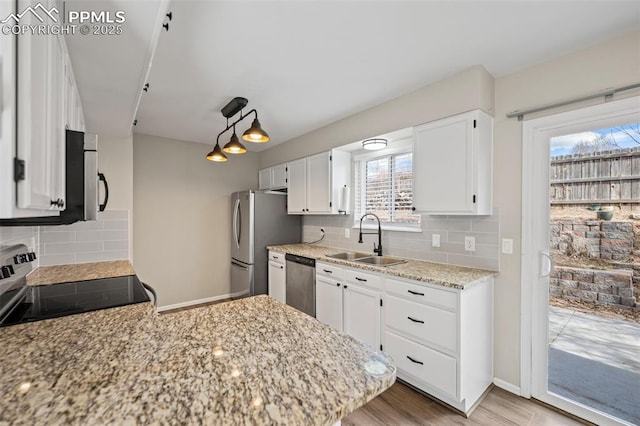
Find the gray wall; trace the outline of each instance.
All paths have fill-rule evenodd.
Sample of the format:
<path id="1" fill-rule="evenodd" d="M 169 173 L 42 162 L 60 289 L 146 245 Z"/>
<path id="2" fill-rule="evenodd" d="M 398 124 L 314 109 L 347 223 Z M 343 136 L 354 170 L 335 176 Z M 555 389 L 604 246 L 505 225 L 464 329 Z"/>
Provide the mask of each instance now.
<path id="1" fill-rule="evenodd" d="M 212 148 L 206 145 L 140 134 L 134 134 L 133 139 L 133 190 L 134 268 L 141 279 L 157 289 L 160 307 L 198 300 L 225 297 L 230 293 L 230 196 L 233 192 L 257 187 L 258 155 L 250 153 L 230 158 L 227 163 L 214 163 L 206 160 L 205 155 Z"/>

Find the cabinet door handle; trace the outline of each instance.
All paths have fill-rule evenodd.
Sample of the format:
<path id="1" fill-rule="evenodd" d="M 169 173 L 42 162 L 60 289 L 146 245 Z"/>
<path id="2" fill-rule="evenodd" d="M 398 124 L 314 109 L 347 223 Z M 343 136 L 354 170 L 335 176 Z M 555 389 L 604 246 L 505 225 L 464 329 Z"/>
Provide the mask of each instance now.
<path id="1" fill-rule="evenodd" d="M 349 287 L 346 285 L 345 284 L 343 288 L 346 289 Z"/>
<path id="2" fill-rule="evenodd" d="M 333 273 L 333 271 L 325 269 L 322 270 L 326 273 L 330 273 L 329 274 Z"/>
<path id="3" fill-rule="evenodd" d="M 283 266 L 279 266 L 280 269 L 283 269 Z"/>
<path id="4" fill-rule="evenodd" d="M 424 321 L 422 320 L 418 320 L 413 318 L 409 316 L 407 318 L 413 322 L 418 323 L 424 324 Z"/>
<path id="5" fill-rule="evenodd" d="M 355 279 L 362 282 L 366 282 L 368 280 L 363 278 L 357 277 L 355 277 Z"/>
<path id="6" fill-rule="evenodd" d="M 337 287 L 340 287 L 342 285 L 340 283 L 336 283 Z"/>
<path id="7" fill-rule="evenodd" d="M 408 290 L 409 293 L 415 295 L 424 296 L 424 293 L 421 293 L 410 290 Z"/>
<path id="8" fill-rule="evenodd" d="M 424 363 L 420 361 L 416 360 L 411 357 L 407 355 L 407 358 L 414 363 L 422 365 L 424 365 Z"/>
<path id="9" fill-rule="evenodd" d="M 277 260 L 280 258 L 277 256 L 272 256 L 272 258 Z"/>

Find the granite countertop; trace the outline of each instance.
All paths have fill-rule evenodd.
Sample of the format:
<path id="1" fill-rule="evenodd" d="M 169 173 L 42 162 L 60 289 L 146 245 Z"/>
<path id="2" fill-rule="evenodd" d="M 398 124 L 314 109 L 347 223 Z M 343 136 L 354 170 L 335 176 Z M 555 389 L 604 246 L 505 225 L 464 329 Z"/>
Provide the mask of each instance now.
<path id="1" fill-rule="evenodd" d="M 27 284 L 32 286 L 53 284 L 66 282 L 79 281 L 107 278 L 130 275 L 134 275 L 135 271 L 128 260 L 118 260 L 116 261 L 110 261 L 87 263 L 39 267 L 27 276 Z"/>
<path id="2" fill-rule="evenodd" d="M 484 279 L 495 276 L 497 272 L 491 271 L 410 259 L 403 259 L 407 262 L 390 266 L 379 266 L 326 257 L 327 254 L 343 252 L 352 252 L 352 250 L 306 244 L 289 244 L 287 245 L 272 246 L 266 247 L 270 250 L 312 258 L 324 262 L 353 267 L 385 274 L 462 290 Z"/>
<path id="3" fill-rule="evenodd" d="M 395 381 L 395 367 L 383 352 L 378 352 L 295 309 L 266 296 L 265 295 L 163 315 L 156 314 L 149 302 L 14 326 L 0 328 L 0 425 L 38 424 L 332 424 L 384 391 Z"/>

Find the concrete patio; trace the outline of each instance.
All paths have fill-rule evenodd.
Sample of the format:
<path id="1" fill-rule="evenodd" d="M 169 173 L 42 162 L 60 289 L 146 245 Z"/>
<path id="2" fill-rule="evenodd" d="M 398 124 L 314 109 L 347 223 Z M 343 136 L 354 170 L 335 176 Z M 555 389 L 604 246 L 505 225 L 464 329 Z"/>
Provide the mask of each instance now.
<path id="1" fill-rule="evenodd" d="M 628 321 L 609 319 L 574 311 L 569 309 L 550 306 L 549 321 L 549 390 L 558 395 L 594 408 L 634 424 L 640 424 L 640 324 Z"/>

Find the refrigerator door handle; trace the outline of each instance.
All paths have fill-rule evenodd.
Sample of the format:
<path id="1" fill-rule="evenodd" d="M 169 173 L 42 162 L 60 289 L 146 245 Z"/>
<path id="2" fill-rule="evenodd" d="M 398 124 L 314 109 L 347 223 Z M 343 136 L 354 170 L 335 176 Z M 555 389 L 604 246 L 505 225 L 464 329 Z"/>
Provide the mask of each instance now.
<path id="1" fill-rule="evenodd" d="M 237 267 L 248 272 L 249 268 L 240 264 L 236 262 L 232 261 L 232 265 Z"/>
<path id="2" fill-rule="evenodd" d="M 240 200 L 236 198 L 235 203 L 234 212 L 233 223 L 234 241 L 236 245 L 237 249 L 241 246 L 239 245 L 240 239 L 239 223 L 240 209 Z"/>

